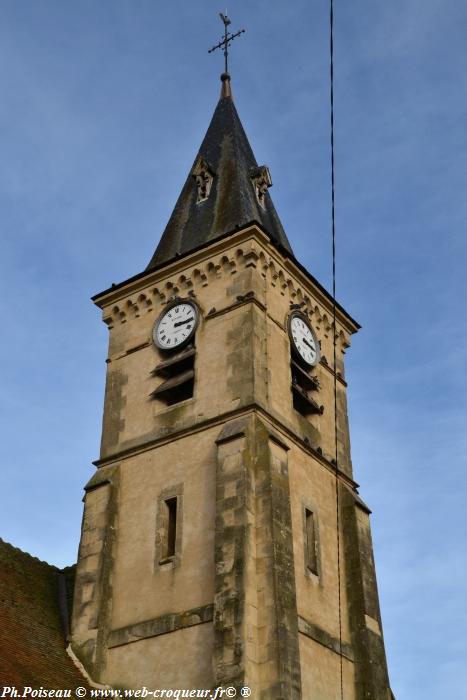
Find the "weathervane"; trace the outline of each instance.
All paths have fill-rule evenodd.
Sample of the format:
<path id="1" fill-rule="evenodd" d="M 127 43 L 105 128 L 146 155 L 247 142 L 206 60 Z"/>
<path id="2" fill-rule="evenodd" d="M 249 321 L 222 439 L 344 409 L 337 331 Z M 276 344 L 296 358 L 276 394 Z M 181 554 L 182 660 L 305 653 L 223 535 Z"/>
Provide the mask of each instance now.
<path id="1" fill-rule="evenodd" d="M 227 9 L 225 14 L 219 13 L 221 19 L 224 25 L 224 36 L 223 40 L 209 50 L 208 49 L 208 53 L 212 53 L 217 49 L 223 48 L 223 50 L 225 61 L 225 73 L 228 74 L 228 48 L 230 44 L 234 39 L 246 31 L 243 29 L 234 34 L 229 34 L 228 30 L 228 26 L 231 24 L 231 20 L 227 16 Z"/>

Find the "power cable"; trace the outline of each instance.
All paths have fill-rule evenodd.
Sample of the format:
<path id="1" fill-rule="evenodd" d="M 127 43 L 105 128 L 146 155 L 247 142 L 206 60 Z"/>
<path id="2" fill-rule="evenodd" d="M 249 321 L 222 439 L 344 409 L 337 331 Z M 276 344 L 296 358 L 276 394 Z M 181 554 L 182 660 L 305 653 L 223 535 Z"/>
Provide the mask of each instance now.
<path id="1" fill-rule="evenodd" d="M 335 215 L 335 173 L 334 150 L 334 15 L 333 0 L 330 0 L 330 119 L 331 153 L 331 209 L 332 231 L 332 286 L 333 308 L 333 358 L 334 380 L 334 438 L 335 462 L 336 521 L 337 557 L 338 592 L 339 651 L 340 665 L 340 692 L 341 700 L 344 698 L 343 679 L 342 632 L 341 578 L 340 535 L 340 509 L 339 486 L 338 445 L 337 400 L 337 335 L 336 312 L 336 238 Z"/>

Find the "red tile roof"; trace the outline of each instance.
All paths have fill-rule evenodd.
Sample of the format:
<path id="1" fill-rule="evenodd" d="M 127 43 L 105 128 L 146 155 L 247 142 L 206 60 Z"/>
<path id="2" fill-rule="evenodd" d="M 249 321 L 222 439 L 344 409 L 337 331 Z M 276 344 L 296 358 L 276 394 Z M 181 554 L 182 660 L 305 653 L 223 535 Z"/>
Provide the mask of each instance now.
<path id="1" fill-rule="evenodd" d="M 64 629 L 65 622 L 61 620 L 59 601 L 59 569 L 35 558 L 0 539 L 0 686 L 15 686 L 21 691 L 23 687 L 73 690 L 79 686 L 89 688 L 88 684 L 67 653 Z M 74 580 L 74 566 L 62 571 L 69 583 Z"/>

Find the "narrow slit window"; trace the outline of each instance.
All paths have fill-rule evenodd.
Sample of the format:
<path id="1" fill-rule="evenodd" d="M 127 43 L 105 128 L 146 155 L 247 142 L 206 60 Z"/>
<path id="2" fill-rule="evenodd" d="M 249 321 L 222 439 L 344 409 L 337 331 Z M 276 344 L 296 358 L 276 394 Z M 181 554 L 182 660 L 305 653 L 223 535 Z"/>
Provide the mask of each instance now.
<path id="1" fill-rule="evenodd" d="M 173 497 L 164 501 L 165 515 L 165 527 L 163 553 L 162 551 L 163 560 L 169 559 L 175 556 L 176 547 L 177 513 L 177 498 Z"/>
<path id="2" fill-rule="evenodd" d="M 156 510 L 154 563 L 155 572 L 180 566 L 183 534 L 183 484 L 179 483 L 165 488 L 158 495 Z"/>
<path id="3" fill-rule="evenodd" d="M 314 513 L 305 507 L 305 525 L 306 547 L 306 568 L 315 575 L 318 575 L 318 563 L 317 548 L 316 527 Z"/>

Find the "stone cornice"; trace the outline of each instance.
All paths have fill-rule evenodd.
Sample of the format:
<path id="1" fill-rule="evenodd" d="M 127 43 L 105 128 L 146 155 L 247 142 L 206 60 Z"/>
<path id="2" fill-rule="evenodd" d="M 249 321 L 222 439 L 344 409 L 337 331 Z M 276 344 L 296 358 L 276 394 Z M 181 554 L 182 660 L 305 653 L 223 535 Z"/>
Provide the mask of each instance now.
<path id="1" fill-rule="evenodd" d="M 166 614 L 154 619 L 136 623 L 110 631 L 107 640 L 107 645 L 109 649 L 127 644 L 162 635 L 197 625 L 213 621 L 213 605 L 209 604 L 204 606 L 186 611 Z"/>
<path id="2" fill-rule="evenodd" d="M 152 305 L 152 300 L 144 292 L 154 285 L 153 293 L 164 299 L 171 294 L 177 294 L 183 287 L 186 291 L 201 283 L 203 287 L 209 285 L 209 275 L 211 270 L 221 270 L 234 272 L 240 259 L 244 266 L 258 267 L 263 277 L 269 276 L 272 284 L 279 286 L 282 293 L 288 292 L 291 301 L 303 301 L 309 308 L 310 313 L 316 312 L 322 317 L 327 316 L 328 326 L 332 321 L 333 302 L 331 296 L 313 276 L 296 260 L 281 253 L 275 246 L 271 244 L 267 235 L 256 223 L 214 242 L 157 270 L 146 271 L 108 289 L 92 298 L 95 304 L 102 309 L 117 305 L 115 312 L 122 322 L 126 319 L 127 311 L 117 306 L 123 301 L 139 315 L 138 304 L 143 307 Z M 350 334 L 356 332 L 361 326 L 336 302 L 337 322 Z M 238 246 L 233 257 L 225 254 Z M 157 286 L 166 281 L 164 291 Z M 313 300 L 308 297 L 311 292 Z M 316 303 L 322 307 L 321 312 Z M 133 295 L 135 299 L 127 299 Z"/>
<path id="3" fill-rule="evenodd" d="M 275 416 L 256 404 L 249 405 L 227 412 L 219 416 L 212 417 L 172 432 L 168 435 L 156 436 L 152 439 L 147 437 L 141 442 L 120 450 L 104 458 L 93 461 L 93 465 L 100 469 L 109 465 L 119 463 L 124 460 L 143 453 L 181 438 L 189 436 L 206 429 L 220 425 L 237 418 L 241 418 L 255 412 L 270 424 L 271 428 L 281 435 L 290 440 L 310 454 L 313 458 L 334 475 L 336 474 L 336 465 L 324 455 L 319 452 L 306 441 L 302 439 L 290 428 L 281 423 Z M 338 468 L 338 476 L 352 490 L 357 489 L 359 484 Z"/>
<path id="4" fill-rule="evenodd" d="M 298 626 L 299 632 L 337 654 L 341 654 L 350 661 L 354 662 L 354 653 L 351 645 L 343 641 L 341 646 L 339 640 L 315 624 L 300 616 L 298 618 Z"/>
<path id="5" fill-rule="evenodd" d="M 178 259 L 160 268 L 144 271 L 95 295 L 91 299 L 100 309 L 111 303 L 115 303 L 133 293 L 140 291 L 169 277 L 180 274 L 189 267 L 195 266 L 216 256 L 243 242 L 253 235 L 259 238 L 264 243 L 268 244 L 268 237 L 256 226 L 252 226 L 240 231 L 232 233 L 217 240 L 213 243 Z"/>

